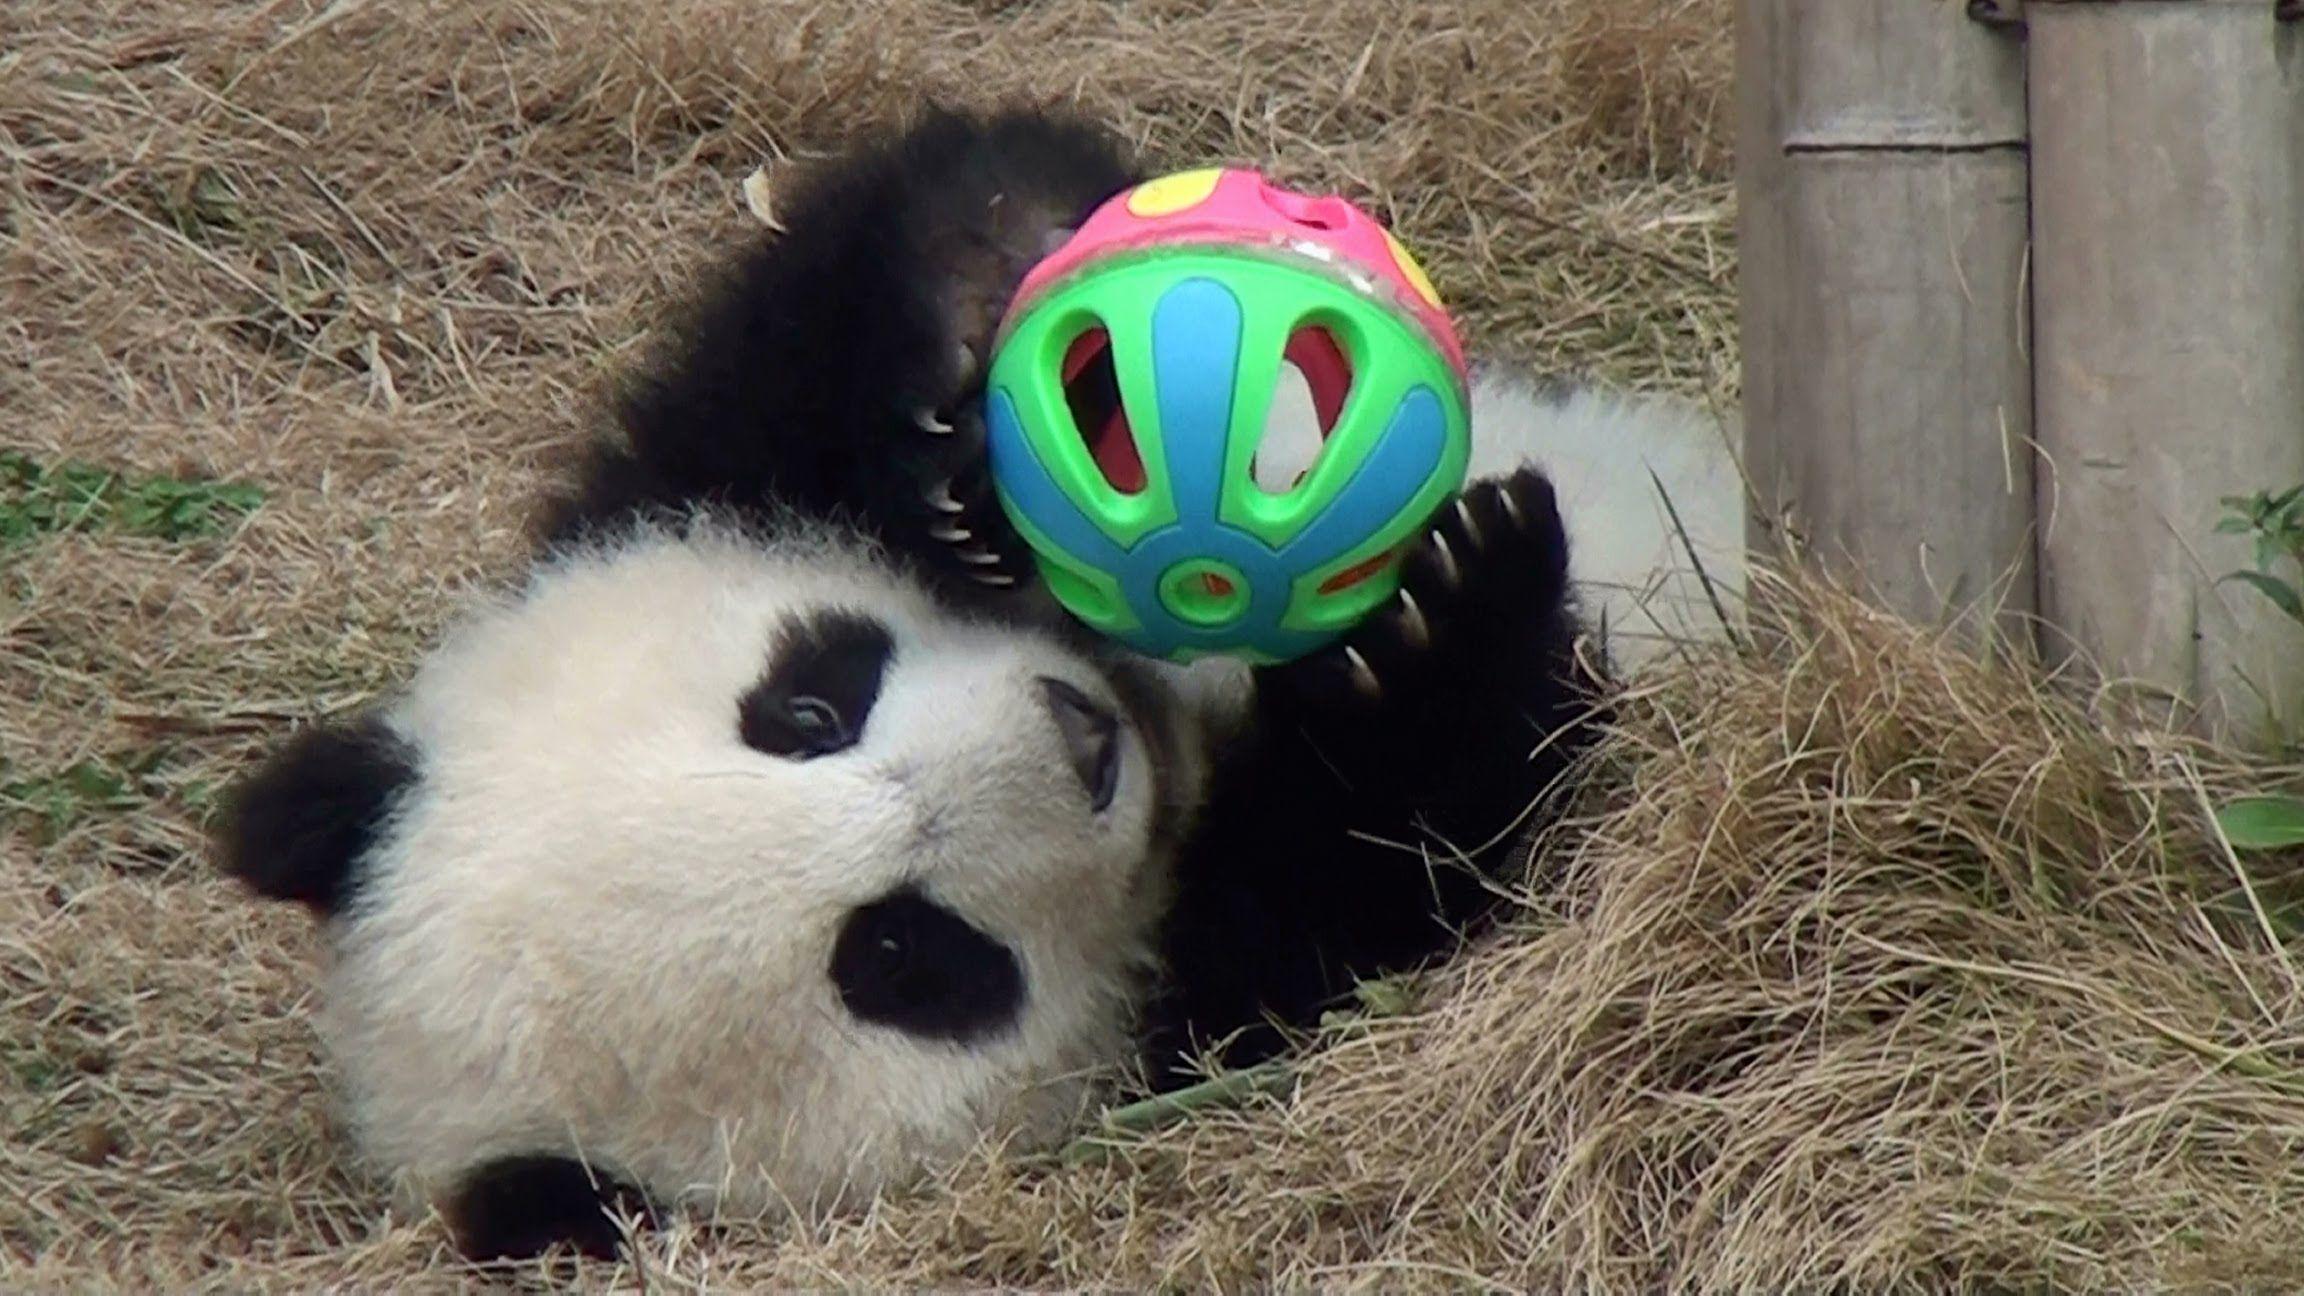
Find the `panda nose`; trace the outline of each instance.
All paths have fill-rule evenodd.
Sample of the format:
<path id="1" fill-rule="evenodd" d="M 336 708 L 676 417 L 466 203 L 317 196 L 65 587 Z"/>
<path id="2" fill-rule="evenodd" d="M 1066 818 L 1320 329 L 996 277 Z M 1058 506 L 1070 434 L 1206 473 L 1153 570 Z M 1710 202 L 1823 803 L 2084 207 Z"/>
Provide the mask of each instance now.
<path id="1" fill-rule="evenodd" d="M 1099 813 L 1109 806 L 1116 791 L 1119 761 L 1118 721 L 1115 716 L 1075 687 L 1060 680 L 1043 676 L 1038 682 L 1063 741 L 1069 761 L 1090 797 L 1092 810 Z"/>

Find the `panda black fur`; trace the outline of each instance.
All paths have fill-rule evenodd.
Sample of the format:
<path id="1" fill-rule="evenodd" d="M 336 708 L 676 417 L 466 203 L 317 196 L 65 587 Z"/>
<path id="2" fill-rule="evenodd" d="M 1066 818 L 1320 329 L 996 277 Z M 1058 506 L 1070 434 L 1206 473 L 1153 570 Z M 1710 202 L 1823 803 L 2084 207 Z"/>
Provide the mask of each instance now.
<path id="1" fill-rule="evenodd" d="M 1474 405 L 1478 479 L 1404 562 L 1404 596 L 1334 648 L 1280 668 L 1168 667 L 1127 656 L 1053 611 L 992 502 L 972 406 L 999 311 L 1026 268 L 1099 202 L 1139 176 L 1132 160 L 1087 126 L 1024 111 L 981 118 L 939 114 L 834 162 L 780 198 L 781 231 L 741 254 L 621 406 L 620 438 L 591 445 L 543 516 L 538 556 L 523 586 L 462 619 L 392 699 L 291 738 L 236 789 L 220 829 L 223 865 L 261 895 L 306 904 L 328 925 L 321 1026 L 361 1151 L 443 1215 L 471 1257 L 532 1255 L 560 1241 L 608 1254 L 618 1236 L 602 1206 L 826 1209 L 921 1172 L 987 1135 L 1045 1144 L 1083 1115 L 1101 1071 L 1139 1059 L 1156 1085 L 1184 1081 L 1204 1048 L 1237 1066 L 1269 1055 L 1363 977 L 1423 963 L 1487 915 L 1516 834 L 1591 733 L 1564 526 L 1552 482 L 1518 451 L 1564 432 L 1607 446 L 1588 479 L 1624 477 L 1623 457 L 1679 415 L 1485 378 Z M 1587 524 L 1577 535 L 1612 550 L 1662 533 L 1648 516 Z"/>

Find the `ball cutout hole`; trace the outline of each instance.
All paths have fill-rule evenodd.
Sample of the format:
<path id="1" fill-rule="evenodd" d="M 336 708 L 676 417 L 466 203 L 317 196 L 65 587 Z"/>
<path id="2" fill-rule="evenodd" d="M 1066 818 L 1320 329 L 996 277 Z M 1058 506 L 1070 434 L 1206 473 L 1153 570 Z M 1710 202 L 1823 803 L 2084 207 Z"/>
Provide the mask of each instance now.
<path id="1" fill-rule="evenodd" d="M 1285 494 L 1299 484 L 1314 466 L 1341 413 L 1352 379 L 1348 359 L 1334 336 L 1322 327 L 1298 328 L 1287 343 L 1257 453 L 1251 460 L 1251 477 L 1260 489 L 1271 495 Z"/>
<path id="2" fill-rule="evenodd" d="M 1350 224 L 1351 208 L 1343 200 L 1331 195 L 1311 195 L 1292 192 L 1266 183 L 1261 186 L 1261 196 L 1267 206 L 1291 222 L 1308 229 L 1329 232 L 1345 229 Z"/>
<path id="3" fill-rule="evenodd" d="M 1336 594 L 1360 584 L 1378 574 L 1391 564 L 1397 555 L 1394 551 L 1385 551 L 1352 566 L 1332 576 L 1318 587 L 1318 593 L 1323 596 Z"/>
<path id="4" fill-rule="evenodd" d="M 1141 493 L 1147 485 L 1147 473 L 1135 443 L 1122 400 L 1108 333 L 1100 326 L 1084 332 L 1070 343 L 1062 369 L 1067 405 L 1076 431 L 1106 482 L 1117 491 L 1128 496 Z"/>
<path id="5" fill-rule="evenodd" d="M 1163 574 L 1157 585 L 1158 597 L 1169 613 L 1189 625 L 1206 629 L 1232 624 L 1247 612 L 1250 601 L 1245 576 L 1230 566 L 1214 559 L 1190 559 L 1176 565 Z"/>
<path id="6" fill-rule="evenodd" d="M 1327 429 L 1321 427 L 1308 379 L 1295 365 L 1283 362 L 1275 387 L 1262 439 L 1252 465 L 1252 476 L 1258 486 L 1269 494 L 1284 494 L 1308 471 L 1321 450 Z"/>

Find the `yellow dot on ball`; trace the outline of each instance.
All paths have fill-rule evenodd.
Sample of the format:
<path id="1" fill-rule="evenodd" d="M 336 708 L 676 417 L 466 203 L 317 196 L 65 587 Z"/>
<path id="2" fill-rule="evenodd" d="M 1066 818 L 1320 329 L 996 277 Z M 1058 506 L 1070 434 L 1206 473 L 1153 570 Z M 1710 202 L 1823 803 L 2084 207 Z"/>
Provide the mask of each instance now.
<path id="1" fill-rule="evenodd" d="M 1127 199 L 1127 211 L 1141 219 L 1158 218 L 1186 210 L 1206 201 L 1214 192 L 1222 173 L 1220 169 L 1206 168 L 1170 174 L 1147 181 L 1135 188 Z"/>
<path id="2" fill-rule="evenodd" d="M 1418 293 L 1434 308 L 1440 308 L 1442 303 L 1433 285 L 1416 260 L 1391 232 L 1387 229 L 1382 231 L 1391 253 L 1400 269 Z"/>

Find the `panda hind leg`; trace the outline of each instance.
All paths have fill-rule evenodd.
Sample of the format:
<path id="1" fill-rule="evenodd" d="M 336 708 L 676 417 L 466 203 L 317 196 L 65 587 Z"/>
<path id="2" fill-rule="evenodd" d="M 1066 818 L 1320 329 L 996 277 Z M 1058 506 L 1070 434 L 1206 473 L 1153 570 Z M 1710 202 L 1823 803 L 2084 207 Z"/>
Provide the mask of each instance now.
<path id="1" fill-rule="evenodd" d="M 533 1259 L 563 1246 L 590 1259 L 611 1260 L 618 1256 L 624 1239 L 617 1217 L 635 1216 L 645 1225 L 655 1224 L 653 1208 L 636 1186 L 570 1157 L 546 1153 L 497 1158 L 468 1173 L 444 1202 L 443 1212 L 460 1253 L 475 1263 Z"/>

